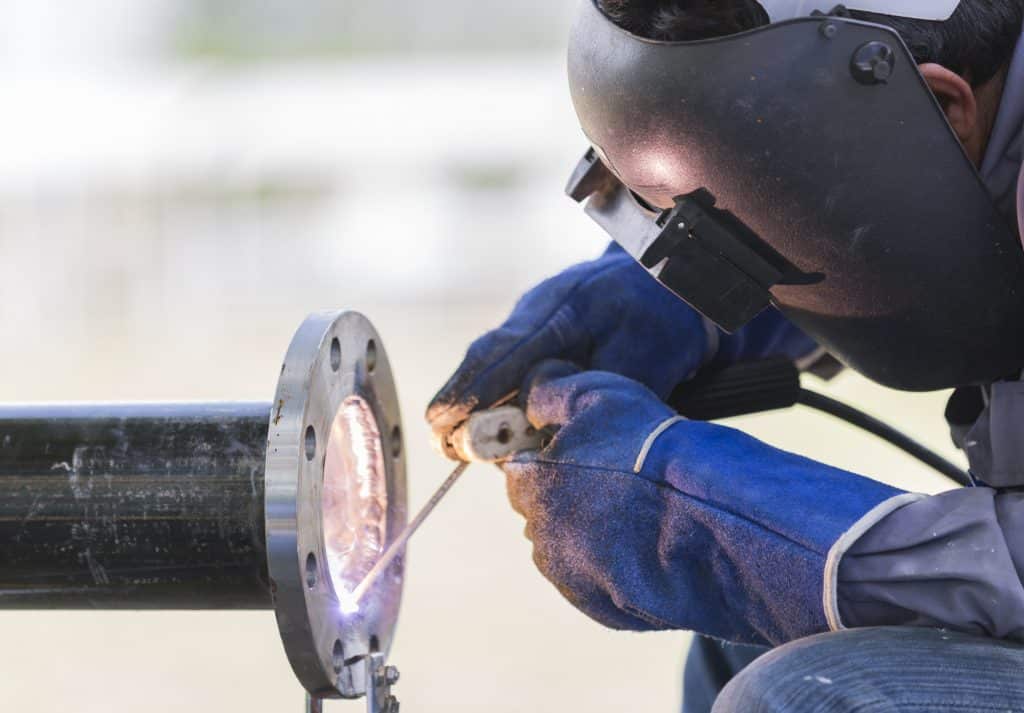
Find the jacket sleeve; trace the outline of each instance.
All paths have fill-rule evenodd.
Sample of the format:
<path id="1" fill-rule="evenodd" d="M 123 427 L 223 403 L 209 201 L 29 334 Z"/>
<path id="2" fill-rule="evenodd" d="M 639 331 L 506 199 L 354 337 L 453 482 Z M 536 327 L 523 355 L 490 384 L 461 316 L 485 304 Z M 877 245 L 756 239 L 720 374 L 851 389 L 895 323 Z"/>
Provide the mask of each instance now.
<path id="1" fill-rule="evenodd" d="M 836 592 L 841 627 L 899 625 L 945 628 L 984 636 L 1024 641 L 1024 492 L 1003 492 L 978 486 L 924 498 L 893 511 L 871 527 L 846 550 L 839 563 Z"/>

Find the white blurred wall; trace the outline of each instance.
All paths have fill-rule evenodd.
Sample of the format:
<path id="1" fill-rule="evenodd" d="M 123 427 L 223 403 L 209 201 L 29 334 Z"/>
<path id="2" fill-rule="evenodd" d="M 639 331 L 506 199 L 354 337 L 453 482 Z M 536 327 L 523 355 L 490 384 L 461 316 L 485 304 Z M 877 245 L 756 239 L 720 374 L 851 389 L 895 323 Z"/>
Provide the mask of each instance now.
<path id="1" fill-rule="evenodd" d="M 568 263 L 598 253 L 605 240 L 560 192 L 582 146 L 563 82 L 561 53 L 548 39 L 566 18 L 563 6 L 542 23 L 528 14 L 470 20 L 512 32 L 501 53 L 438 51 L 446 45 L 423 28 L 444 15 L 468 23 L 466 3 L 436 3 L 428 18 L 408 14 L 408 33 L 431 52 L 410 52 L 387 45 L 350 56 L 267 56 L 251 61 L 175 51 L 175 28 L 193 28 L 212 12 L 218 27 L 268 27 L 246 15 L 233 19 L 204 2 L 41 4 L 24 0 L 0 3 L 0 79 L 4 84 L 0 160 L 0 400 L 269 399 L 290 334 L 309 310 L 357 307 L 378 323 L 395 367 L 405 415 L 413 505 L 421 503 L 449 467 L 430 450 L 420 415 L 433 390 L 445 379 L 472 338 L 501 319 L 521 290 Z M 414 541 L 393 660 L 404 672 L 397 690 L 407 711 L 677 710 L 684 634 L 635 635 L 606 631 L 571 609 L 533 569 L 520 521 L 506 505 L 499 473 L 477 466 Z M 271 613 L 75 613 L 0 613 L 0 711 L 39 707 L 79 713 L 128 711 L 298 710 L 301 698 L 281 651 Z M 745 419 L 742 424 L 773 443 L 911 487 L 934 491 L 942 482 L 881 444 L 813 415 L 797 412 Z M 941 421 L 942 395 L 898 396 L 847 375 L 828 387 L 949 451 Z M 325 3 L 294 8 L 320 18 Z M 361 703 L 335 703 L 332 710 L 359 710 Z"/>

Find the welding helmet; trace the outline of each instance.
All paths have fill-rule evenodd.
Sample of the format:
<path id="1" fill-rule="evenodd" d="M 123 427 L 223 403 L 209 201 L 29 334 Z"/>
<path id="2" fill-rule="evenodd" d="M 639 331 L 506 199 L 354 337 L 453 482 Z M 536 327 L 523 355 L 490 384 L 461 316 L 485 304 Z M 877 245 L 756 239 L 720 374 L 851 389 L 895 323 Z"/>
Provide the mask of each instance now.
<path id="1" fill-rule="evenodd" d="M 884 385 L 907 390 L 929 390 L 991 381 L 1019 371 L 1024 362 L 1024 255 L 1015 226 L 997 204 L 964 151 L 898 33 L 885 26 L 813 11 L 832 3 L 795 0 L 760 0 L 771 23 L 736 35 L 696 41 L 658 41 L 636 36 L 612 23 L 591 0 L 583 0 L 571 33 L 568 61 L 571 94 L 581 125 L 592 146 L 571 177 L 567 192 L 662 283 L 727 332 L 735 331 L 772 303 L 843 362 Z M 855 0 L 846 4 L 851 9 L 936 21 L 949 19 L 960 0 Z"/>

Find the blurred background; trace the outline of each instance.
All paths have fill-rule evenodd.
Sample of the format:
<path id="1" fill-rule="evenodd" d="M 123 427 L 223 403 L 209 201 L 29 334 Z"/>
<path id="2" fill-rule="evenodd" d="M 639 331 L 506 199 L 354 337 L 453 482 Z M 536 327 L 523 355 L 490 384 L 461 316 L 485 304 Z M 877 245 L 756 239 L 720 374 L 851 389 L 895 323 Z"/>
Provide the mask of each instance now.
<path id="1" fill-rule="evenodd" d="M 561 192 L 565 179 L 585 146 L 571 110 L 563 76 L 562 48 L 573 0 L 494 3 L 460 0 L 369 2 L 314 0 L 95 0 L 86 4 L 0 1 L 0 127 L 0 401 L 271 399 L 281 358 L 295 328 L 309 311 L 350 306 L 367 313 L 384 336 L 403 401 L 413 507 L 422 502 L 450 468 L 428 445 L 422 409 L 476 335 L 501 320 L 520 291 L 567 264 L 600 253 L 605 239 Z M 607 632 L 568 606 L 533 568 L 519 518 L 508 508 L 499 472 L 477 465 L 412 543 L 403 610 L 391 658 L 404 674 L 397 690 L 405 711 L 676 711 L 687 634 L 637 634 Z M 170 613 L 0 612 L 0 710 L 48 709 L 81 713 L 129 711 L 298 711 L 302 703 L 269 612 Z M 799 410 L 741 420 L 738 424 L 770 442 L 913 489 L 935 491 L 946 486 L 921 466 L 843 425 Z M 941 416 L 944 394 L 895 395 L 847 373 L 825 387 L 952 454 Z M 330 703 L 327 710 L 360 710 L 363 701 Z"/>

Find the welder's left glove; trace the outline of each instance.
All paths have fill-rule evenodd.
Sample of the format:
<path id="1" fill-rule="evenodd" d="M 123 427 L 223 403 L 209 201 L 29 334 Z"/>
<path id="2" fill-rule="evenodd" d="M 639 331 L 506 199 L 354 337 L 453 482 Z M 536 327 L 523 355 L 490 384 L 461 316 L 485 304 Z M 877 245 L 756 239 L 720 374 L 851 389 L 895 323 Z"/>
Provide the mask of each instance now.
<path id="1" fill-rule="evenodd" d="M 623 377 L 602 372 L 578 372 L 565 362 L 545 362 L 533 371 L 523 388 L 529 417 L 535 426 L 557 429 L 554 437 L 543 451 L 522 454 L 504 465 L 512 505 L 527 518 L 526 536 L 534 542 L 534 562 L 571 603 L 604 625 L 625 630 L 685 629 L 736 642 L 775 644 L 829 629 L 835 618 L 835 571 L 847 541 L 914 496 L 869 479 L 774 449 L 734 429 L 681 419 L 644 386 Z"/>

